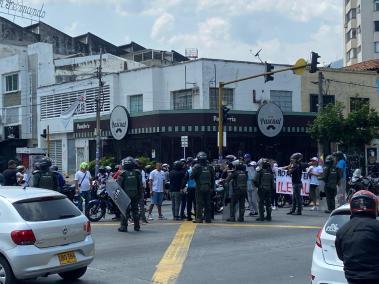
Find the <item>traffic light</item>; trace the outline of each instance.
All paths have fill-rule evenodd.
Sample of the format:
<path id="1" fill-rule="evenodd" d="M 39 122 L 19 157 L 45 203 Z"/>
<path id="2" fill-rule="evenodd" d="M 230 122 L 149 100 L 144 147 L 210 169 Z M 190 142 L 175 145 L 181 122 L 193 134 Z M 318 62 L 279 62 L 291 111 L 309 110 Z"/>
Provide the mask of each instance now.
<path id="1" fill-rule="evenodd" d="M 275 68 L 274 67 L 272 64 L 265 62 L 265 73 L 266 73 L 273 72 L 271 71 Z M 275 78 L 271 75 L 266 75 L 264 76 L 265 80 L 265 83 L 269 81 L 273 81 L 274 79 Z"/>
<path id="2" fill-rule="evenodd" d="M 46 140 L 47 136 L 47 129 L 43 129 L 43 134 L 42 132 L 41 137 L 45 138 Z"/>
<path id="3" fill-rule="evenodd" d="M 226 106 L 222 106 L 222 116 L 223 122 L 225 125 L 228 121 L 229 116 L 228 112 L 231 111 L 229 110 L 231 109 Z"/>
<path id="4" fill-rule="evenodd" d="M 319 64 L 318 59 L 319 58 L 321 57 L 316 52 L 312 52 L 311 55 L 311 62 L 310 71 L 308 72 L 313 73 L 314 73 L 318 71 L 317 65 Z"/>

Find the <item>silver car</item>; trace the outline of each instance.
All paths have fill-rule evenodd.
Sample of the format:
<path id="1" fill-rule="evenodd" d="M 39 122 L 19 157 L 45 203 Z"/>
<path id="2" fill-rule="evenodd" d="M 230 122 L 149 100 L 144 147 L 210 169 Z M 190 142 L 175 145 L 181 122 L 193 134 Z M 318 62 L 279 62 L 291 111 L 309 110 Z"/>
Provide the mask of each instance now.
<path id="1" fill-rule="evenodd" d="M 50 190 L 5 186 L 0 186 L 0 284 L 12 284 L 18 279 L 32 279 L 53 274 L 59 274 L 63 279 L 70 280 L 78 279 L 85 274 L 87 267 L 94 259 L 94 242 L 91 236 L 91 226 L 88 220 L 64 195 Z"/>

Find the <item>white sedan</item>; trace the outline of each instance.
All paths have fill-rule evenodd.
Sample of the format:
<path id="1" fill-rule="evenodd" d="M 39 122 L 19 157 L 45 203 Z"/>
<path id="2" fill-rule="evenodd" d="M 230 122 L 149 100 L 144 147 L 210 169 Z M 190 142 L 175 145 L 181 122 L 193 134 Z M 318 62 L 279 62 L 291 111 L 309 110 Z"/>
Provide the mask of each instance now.
<path id="1" fill-rule="evenodd" d="M 335 246 L 335 240 L 337 231 L 346 223 L 350 220 L 351 213 L 349 204 L 346 204 L 333 211 L 323 228 L 317 234 L 315 246 L 313 253 L 311 272 L 311 276 L 312 284 L 347 284 L 343 268 L 343 262 L 338 258 Z"/>
<path id="2" fill-rule="evenodd" d="M 29 188 L 0 186 L 0 284 L 12 284 L 18 279 L 32 279 L 53 274 L 59 274 L 63 279 L 70 280 L 78 279 L 85 274 L 87 267 L 94 259 L 94 242 L 91 236 L 91 225 L 85 216 L 62 194 L 49 190 Z"/>

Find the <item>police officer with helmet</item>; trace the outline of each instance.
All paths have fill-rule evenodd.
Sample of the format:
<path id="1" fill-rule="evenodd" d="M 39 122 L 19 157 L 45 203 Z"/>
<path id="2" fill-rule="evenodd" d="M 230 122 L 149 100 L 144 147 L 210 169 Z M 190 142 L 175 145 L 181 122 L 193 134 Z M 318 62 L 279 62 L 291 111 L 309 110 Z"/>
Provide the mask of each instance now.
<path id="1" fill-rule="evenodd" d="M 245 201 L 247 194 L 247 175 L 245 165 L 241 161 L 237 160 L 233 162 L 233 166 L 235 166 L 235 171 L 231 172 L 225 181 L 225 185 L 229 185 L 230 181 L 232 181 L 232 192 L 230 200 L 231 204 L 230 209 L 230 217 L 226 220 L 230 222 L 235 222 L 236 206 L 238 202 L 239 210 L 239 215 L 238 222 L 244 222 Z M 227 193 L 231 192 L 228 189 Z"/>
<path id="2" fill-rule="evenodd" d="M 128 157 L 124 159 L 123 170 L 118 177 L 117 181 L 120 186 L 125 192 L 131 200 L 130 206 L 126 213 L 126 217 L 121 213 L 121 221 L 120 228 L 117 230 L 120 232 L 127 232 L 128 220 L 131 214 L 132 214 L 134 225 L 134 231 L 140 231 L 139 214 L 138 206 L 142 189 L 142 180 L 141 173 L 135 169 L 135 163 L 133 157 Z"/>
<path id="3" fill-rule="evenodd" d="M 208 164 L 207 156 L 205 152 L 199 152 L 197 155 L 198 164 L 195 165 L 190 176 L 191 179 L 195 179 L 196 183 L 196 189 L 195 193 L 196 199 L 196 219 L 193 223 L 203 223 L 203 217 L 205 215 L 205 219 L 206 223 L 211 223 L 211 194 L 214 187 L 215 183 L 214 179 L 215 175 L 213 167 Z M 205 214 L 203 215 L 203 209 Z"/>
<path id="4" fill-rule="evenodd" d="M 328 210 L 325 211 L 325 213 L 331 213 L 335 208 L 335 198 L 337 194 L 337 186 L 339 183 L 340 179 L 340 175 L 335 165 L 334 156 L 330 155 L 326 157 L 325 162 L 325 166 L 322 178 L 321 178 L 325 183 L 325 187 L 324 191 L 325 191 Z"/>
<path id="5" fill-rule="evenodd" d="M 376 219 L 378 215 L 378 197 L 366 190 L 362 190 L 355 193 L 350 200 L 350 205 L 351 215 L 350 220 L 337 231 L 335 242 L 336 251 L 339 258 L 343 261 L 344 265 L 345 276 L 349 284 L 375 284 L 379 283 L 379 223 Z"/>
<path id="6" fill-rule="evenodd" d="M 258 205 L 259 217 L 255 220 L 260 221 L 265 221 L 264 214 L 264 206 L 266 209 L 266 220 L 271 221 L 272 219 L 271 214 L 272 210 L 271 206 L 272 202 L 272 193 L 275 187 L 274 179 L 274 175 L 271 168 L 271 164 L 269 160 L 265 158 L 261 160 L 261 168 L 257 172 L 256 176 L 254 178 L 254 184 L 258 189 L 259 202 Z"/>
<path id="7" fill-rule="evenodd" d="M 51 158 L 45 157 L 39 161 L 38 166 L 38 170 L 34 171 L 33 174 L 33 187 L 40 188 L 48 189 L 56 191 L 60 190 L 59 189 L 59 182 L 56 174 L 50 171 L 50 167 L 53 165 L 50 159 Z"/>

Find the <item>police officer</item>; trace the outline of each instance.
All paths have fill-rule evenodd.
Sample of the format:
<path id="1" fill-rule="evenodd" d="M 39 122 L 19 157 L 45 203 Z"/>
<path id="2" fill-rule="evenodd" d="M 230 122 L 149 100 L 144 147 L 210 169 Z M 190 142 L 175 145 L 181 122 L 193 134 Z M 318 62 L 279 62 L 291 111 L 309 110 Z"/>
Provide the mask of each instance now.
<path id="1" fill-rule="evenodd" d="M 275 185 L 274 182 L 274 174 L 273 174 L 270 162 L 268 159 L 261 159 L 261 167 L 258 171 L 254 179 L 254 185 L 258 188 L 259 204 L 258 202 L 259 212 L 259 217 L 255 220 L 260 221 L 265 221 L 264 214 L 264 206 L 266 209 L 266 220 L 271 221 L 272 219 L 271 214 L 272 210 L 271 206 L 272 202 L 272 193 L 274 190 Z"/>
<path id="2" fill-rule="evenodd" d="M 196 189 L 195 193 L 196 199 L 196 219 L 193 223 L 203 223 L 203 209 L 206 223 L 211 223 L 211 194 L 214 187 L 214 170 L 212 166 L 208 165 L 207 156 L 205 152 L 199 152 L 197 155 L 197 161 L 199 163 L 195 165 L 190 176 L 191 179 L 195 179 L 196 185 Z"/>
<path id="3" fill-rule="evenodd" d="M 33 187 L 40 188 L 48 189 L 58 191 L 59 189 L 59 182 L 56 174 L 50 171 L 50 168 L 52 164 L 51 160 L 47 157 L 41 159 L 38 164 L 38 170 L 34 171 L 33 174 Z"/>
<path id="4" fill-rule="evenodd" d="M 239 215 L 238 222 L 244 222 L 245 203 L 245 199 L 247 195 L 247 179 L 248 179 L 245 166 L 241 161 L 237 160 L 233 162 L 236 170 L 229 174 L 224 183 L 228 185 L 231 180 L 232 182 L 232 190 L 230 212 L 230 217 L 226 220 L 230 222 L 235 222 L 235 214 L 237 202 L 239 207 Z M 230 193 L 229 189 L 227 192 Z"/>
<path id="5" fill-rule="evenodd" d="M 376 219 L 378 212 L 378 198 L 372 193 L 365 190 L 361 190 L 354 194 L 350 201 L 351 220 L 340 228 L 337 232 L 335 243 L 336 251 L 339 258 L 343 261 L 344 265 L 345 276 L 349 284 L 375 284 L 379 283 L 379 223 Z"/>
<path id="6" fill-rule="evenodd" d="M 325 213 L 331 213 L 335 208 L 335 198 L 337 194 L 337 186 L 340 180 L 340 176 L 337 169 L 335 165 L 334 158 L 332 155 L 330 155 L 326 157 L 324 171 L 322 179 L 325 183 L 325 187 L 324 191 L 325 191 L 328 210 L 325 211 Z"/>
<path id="7" fill-rule="evenodd" d="M 118 178 L 117 181 L 120 186 L 125 192 L 131 200 L 130 209 L 126 213 L 126 217 L 121 213 L 121 221 L 120 228 L 117 230 L 120 232 L 127 232 L 128 220 L 130 216 L 130 210 L 133 218 L 135 232 L 136 231 L 140 231 L 139 214 L 138 206 L 142 189 L 142 182 L 141 173 L 137 170 L 135 170 L 135 163 L 133 157 L 128 157 L 124 160 L 123 169 Z"/>

